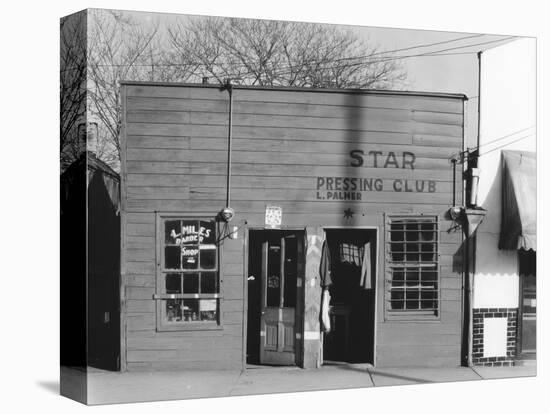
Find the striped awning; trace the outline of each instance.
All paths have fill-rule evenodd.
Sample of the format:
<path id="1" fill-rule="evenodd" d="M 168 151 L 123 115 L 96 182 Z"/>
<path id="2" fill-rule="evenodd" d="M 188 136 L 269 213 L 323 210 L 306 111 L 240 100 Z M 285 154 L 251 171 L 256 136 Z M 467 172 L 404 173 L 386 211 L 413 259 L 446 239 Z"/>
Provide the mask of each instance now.
<path id="1" fill-rule="evenodd" d="M 499 244 L 499 249 L 512 250 L 522 249 L 529 250 L 536 250 L 536 154 L 533 152 L 506 150 L 502 152 L 502 209 L 501 228 Z"/>

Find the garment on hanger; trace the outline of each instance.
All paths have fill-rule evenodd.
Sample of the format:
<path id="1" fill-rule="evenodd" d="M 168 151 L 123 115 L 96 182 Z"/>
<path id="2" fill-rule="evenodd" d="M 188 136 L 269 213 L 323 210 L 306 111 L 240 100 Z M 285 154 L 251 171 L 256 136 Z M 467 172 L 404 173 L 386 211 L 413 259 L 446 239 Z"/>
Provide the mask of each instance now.
<path id="1" fill-rule="evenodd" d="M 329 312 L 330 294 L 328 288 L 323 288 L 321 303 L 321 330 L 325 332 L 331 332 L 331 326 Z"/>
<path id="2" fill-rule="evenodd" d="M 364 253 L 363 253 L 361 273 L 360 286 L 365 289 L 372 289 L 371 270 L 371 245 L 368 241 L 363 247 Z"/>
<path id="3" fill-rule="evenodd" d="M 326 239 L 323 243 L 322 248 L 319 273 L 321 280 L 321 285 L 323 288 L 328 286 L 332 284 L 331 271 L 331 257 L 329 247 Z"/>
<path id="4" fill-rule="evenodd" d="M 332 283 L 331 272 L 331 256 L 327 240 L 324 240 L 322 248 L 320 266 L 319 272 L 320 274 L 322 290 L 320 319 L 322 332 L 330 332 L 331 327 L 329 313 L 329 308 L 330 298 L 329 287 Z"/>

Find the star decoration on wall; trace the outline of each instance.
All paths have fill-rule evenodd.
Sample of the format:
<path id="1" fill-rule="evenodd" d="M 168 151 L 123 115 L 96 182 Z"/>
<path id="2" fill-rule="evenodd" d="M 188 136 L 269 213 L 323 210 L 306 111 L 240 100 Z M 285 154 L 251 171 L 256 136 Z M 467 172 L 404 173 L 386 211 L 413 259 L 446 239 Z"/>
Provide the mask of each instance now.
<path id="1" fill-rule="evenodd" d="M 348 209 L 344 210 L 344 217 L 345 219 L 349 219 L 353 218 L 353 216 L 354 212 L 350 209 L 352 208 L 346 208 Z"/>

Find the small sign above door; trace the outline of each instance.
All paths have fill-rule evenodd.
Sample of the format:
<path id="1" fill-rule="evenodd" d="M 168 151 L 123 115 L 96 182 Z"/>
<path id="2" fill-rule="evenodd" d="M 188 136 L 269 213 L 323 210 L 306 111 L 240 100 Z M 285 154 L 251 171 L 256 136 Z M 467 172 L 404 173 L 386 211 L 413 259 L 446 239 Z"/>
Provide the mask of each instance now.
<path id="1" fill-rule="evenodd" d="M 278 206 L 266 206 L 265 221 L 265 227 L 272 229 L 280 229 L 282 222 L 282 208 Z"/>

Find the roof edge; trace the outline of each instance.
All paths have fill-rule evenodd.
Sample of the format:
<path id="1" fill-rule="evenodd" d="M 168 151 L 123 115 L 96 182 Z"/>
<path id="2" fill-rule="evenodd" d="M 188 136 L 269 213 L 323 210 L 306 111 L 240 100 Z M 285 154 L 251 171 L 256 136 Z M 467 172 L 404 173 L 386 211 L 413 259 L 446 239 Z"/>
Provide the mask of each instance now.
<path id="1" fill-rule="evenodd" d="M 432 92 L 416 91 L 387 90 L 381 89 L 347 89 L 325 88 L 292 87 L 286 86 L 271 86 L 233 85 L 234 90 L 245 90 L 249 89 L 256 90 L 269 90 L 295 92 L 331 93 L 363 94 L 384 95 L 402 95 L 428 97 L 437 97 L 453 99 L 460 99 L 466 101 L 469 99 L 465 94 L 457 93 Z M 178 87 L 207 88 L 214 88 L 218 89 L 223 85 L 215 84 L 189 83 L 167 82 L 137 81 L 120 81 L 120 86 L 155 86 Z"/>

